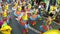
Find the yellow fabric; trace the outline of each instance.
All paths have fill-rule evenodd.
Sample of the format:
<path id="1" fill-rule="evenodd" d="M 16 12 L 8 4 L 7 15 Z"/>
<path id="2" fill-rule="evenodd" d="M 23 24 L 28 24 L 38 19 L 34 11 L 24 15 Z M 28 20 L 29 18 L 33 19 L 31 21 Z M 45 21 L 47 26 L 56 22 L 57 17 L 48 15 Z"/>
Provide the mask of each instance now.
<path id="1" fill-rule="evenodd" d="M 29 3 L 28 8 L 32 9 L 30 8 L 32 7 L 31 4 L 30 5 Z"/>
<path id="2" fill-rule="evenodd" d="M 57 0 L 58 4 L 60 4 L 60 0 Z"/>
<path id="3" fill-rule="evenodd" d="M 2 32 L 2 33 L 7 34 L 11 34 L 11 32 L 12 28 L 10 26 L 6 26 L 0 29 Z"/>
<path id="4" fill-rule="evenodd" d="M 55 6 L 51 6 L 50 9 L 50 11 L 56 10 L 58 8 Z"/>
<path id="5" fill-rule="evenodd" d="M 57 9 L 57 7 L 56 6 L 52 6 L 51 5 L 49 14 L 53 12 L 52 11 Z"/>
<path id="6" fill-rule="evenodd" d="M 4 12 L 3 15 L 3 17 L 7 17 L 7 12 Z"/>
<path id="7" fill-rule="evenodd" d="M 26 2 L 23 2 L 23 5 L 26 5 Z"/>
<path id="8" fill-rule="evenodd" d="M 21 11 L 23 9 L 20 7 L 18 7 L 18 11 Z"/>
<path id="9" fill-rule="evenodd" d="M 60 34 L 60 31 L 58 30 L 50 30 L 44 33 L 45 34 Z"/>
<path id="10" fill-rule="evenodd" d="M 18 5 L 18 3 L 15 3 L 16 8 Z"/>
<path id="11" fill-rule="evenodd" d="M 50 25 L 52 22 L 49 22 Z"/>
<path id="12" fill-rule="evenodd" d="M 28 20 L 28 18 L 27 14 L 25 15 L 23 15 L 22 18 L 24 20 Z"/>
<path id="13" fill-rule="evenodd" d="M 8 5 L 7 6 L 6 4 L 5 9 L 8 10 Z"/>

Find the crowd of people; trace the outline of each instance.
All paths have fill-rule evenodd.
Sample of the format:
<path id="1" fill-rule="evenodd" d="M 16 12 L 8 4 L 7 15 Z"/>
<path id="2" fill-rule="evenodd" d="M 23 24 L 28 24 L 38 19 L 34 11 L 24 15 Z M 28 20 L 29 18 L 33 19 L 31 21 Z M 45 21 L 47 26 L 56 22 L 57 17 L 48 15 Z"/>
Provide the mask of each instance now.
<path id="1" fill-rule="evenodd" d="M 57 22 L 58 26 L 60 24 L 60 0 L 56 0 L 56 1 L 54 0 L 55 2 L 51 3 L 52 1 L 49 3 L 49 5 L 47 6 L 47 0 L 44 0 L 43 1 L 41 0 L 39 1 L 39 0 L 15 0 L 15 1 L 13 1 L 13 6 L 11 8 L 12 11 L 9 10 L 9 5 L 11 4 L 7 2 L 5 3 L 2 2 L 0 3 L 0 31 L 2 31 L 5 34 L 9 33 L 9 34 L 12 34 L 10 33 L 12 31 L 12 28 L 10 27 L 10 25 L 8 25 L 10 21 L 10 20 L 13 17 L 10 15 L 10 13 L 14 12 L 13 14 L 14 14 L 15 17 L 17 17 L 15 19 L 20 22 L 20 25 L 22 25 L 23 26 L 22 32 L 23 32 L 23 34 L 26 34 L 28 32 L 28 28 L 30 26 L 30 23 L 32 26 L 35 26 L 37 23 L 36 22 L 37 20 L 40 20 L 40 21 L 43 20 L 43 23 L 41 24 L 41 26 L 40 26 L 40 30 L 42 30 L 40 31 L 41 33 L 40 34 L 42 34 L 47 31 L 52 29 L 54 29 L 50 26 L 53 23 L 53 21 Z M 31 21 L 29 22 L 29 20 Z M 49 7 L 47 8 L 47 7 Z M 46 10 L 46 9 L 48 9 Z M 4 32 L 5 31 L 5 32 Z"/>

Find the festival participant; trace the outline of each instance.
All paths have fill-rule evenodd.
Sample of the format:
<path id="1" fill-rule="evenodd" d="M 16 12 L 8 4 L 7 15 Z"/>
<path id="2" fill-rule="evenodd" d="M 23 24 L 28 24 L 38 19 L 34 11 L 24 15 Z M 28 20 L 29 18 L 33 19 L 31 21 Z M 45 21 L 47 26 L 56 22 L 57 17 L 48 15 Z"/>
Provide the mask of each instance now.
<path id="1" fill-rule="evenodd" d="M 53 4 L 50 8 L 50 10 L 49 14 L 53 16 L 55 14 L 56 14 L 57 7 L 54 5 Z"/>
<path id="2" fill-rule="evenodd" d="M 7 10 L 4 10 L 3 13 L 3 17 L 7 17 L 8 15 L 8 14 Z"/>
<path id="3" fill-rule="evenodd" d="M 51 24 L 53 20 L 52 17 L 48 16 L 47 21 L 46 20 L 47 24 L 51 25 L 49 24 Z"/>
<path id="4" fill-rule="evenodd" d="M 25 27 L 24 25 L 26 32 L 28 32 L 29 23 L 27 21 L 25 25 Z"/>
<path id="5" fill-rule="evenodd" d="M 52 29 L 54 30 L 49 30 L 42 34 L 60 34 L 60 31 L 56 29 Z"/>
<path id="6" fill-rule="evenodd" d="M 28 17 L 26 13 L 22 14 L 21 14 L 19 18 L 21 18 L 17 20 L 19 20 L 21 25 L 24 27 L 27 21 L 28 21 Z"/>
<path id="7" fill-rule="evenodd" d="M 22 34 L 27 34 L 25 29 L 22 29 Z"/>
<path id="8" fill-rule="evenodd" d="M 57 0 L 57 4 L 59 5 L 60 4 L 60 0 Z"/>
<path id="9" fill-rule="evenodd" d="M 26 13 L 24 13 L 22 17 L 23 22 L 24 21 L 27 21 L 28 19 L 28 17 Z"/>
<path id="10" fill-rule="evenodd" d="M 30 10 L 32 6 L 30 5 L 32 4 L 28 4 L 28 7 Z"/>
<path id="11" fill-rule="evenodd" d="M 19 11 L 23 10 L 22 9 L 21 5 L 20 7 L 19 5 L 17 9 L 19 10 L 17 11 Z"/>
<path id="12" fill-rule="evenodd" d="M 26 12 L 25 9 L 25 7 L 23 5 L 22 8 L 21 12 Z"/>
<path id="13" fill-rule="evenodd" d="M 26 6 L 26 4 L 25 0 L 22 2 L 23 6 Z"/>
<path id="14" fill-rule="evenodd" d="M 26 14 L 27 12 L 28 18 L 29 18 L 32 12 L 30 7 L 29 9 L 28 6 L 25 8 Z"/>
<path id="15" fill-rule="evenodd" d="M 13 11 L 16 11 L 19 4 L 19 2 L 17 0 L 15 3 L 14 1 L 14 6 L 12 8 Z"/>
<path id="16" fill-rule="evenodd" d="M 47 31 L 52 29 L 52 27 L 48 24 L 47 24 L 46 20 L 45 20 L 40 27 L 41 32 L 39 33 L 42 34 Z"/>
<path id="17" fill-rule="evenodd" d="M 43 14 L 45 13 L 43 13 L 46 7 L 45 3 L 41 1 L 39 6 L 38 7 L 39 12 L 42 17 Z"/>
<path id="18" fill-rule="evenodd" d="M 14 13 L 14 14 L 17 18 L 20 14 L 20 11 L 18 11 L 18 8 Z"/>
<path id="19" fill-rule="evenodd" d="M 36 20 L 40 18 L 40 16 L 37 12 L 37 14 L 32 14 L 34 15 L 30 16 L 31 23 L 33 26 L 36 25 Z"/>
<path id="20" fill-rule="evenodd" d="M 41 31 L 40 34 L 45 32 L 46 30 L 47 32 L 47 27 L 43 25 L 41 25 L 40 28 Z M 44 30 L 44 28 L 45 28 L 45 29 Z"/>
<path id="21" fill-rule="evenodd" d="M 18 1 L 17 1 L 14 3 L 15 7 L 19 6 L 18 5 Z"/>
<path id="22" fill-rule="evenodd" d="M 17 8 L 14 4 L 14 7 L 12 7 L 12 10 L 15 11 L 17 10 Z"/>
<path id="23" fill-rule="evenodd" d="M 5 10 L 9 10 L 9 6 L 7 2 L 6 1 Z"/>
<path id="24" fill-rule="evenodd" d="M 18 6 L 18 1 L 16 1 L 15 3 L 14 1 L 14 6 L 12 8 L 13 11 L 16 11 Z"/>
<path id="25" fill-rule="evenodd" d="M 11 12 L 9 12 L 5 10 L 5 12 L 4 10 L 2 16 L 3 14 L 3 21 L 7 21 L 5 22 L 9 23 L 9 18 L 10 20 L 9 13 Z"/>
<path id="26" fill-rule="evenodd" d="M 5 34 L 11 34 L 11 32 L 12 28 L 8 25 L 7 24 L 5 21 L 0 30 L 0 31 Z"/>

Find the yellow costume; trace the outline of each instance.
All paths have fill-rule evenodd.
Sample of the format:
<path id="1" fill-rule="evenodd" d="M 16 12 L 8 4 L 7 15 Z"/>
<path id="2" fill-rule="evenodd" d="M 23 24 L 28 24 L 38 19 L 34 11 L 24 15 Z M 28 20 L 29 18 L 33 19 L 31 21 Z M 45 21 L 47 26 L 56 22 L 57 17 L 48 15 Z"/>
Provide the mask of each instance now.
<path id="1" fill-rule="evenodd" d="M 44 33 L 45 34 L 60 34 L 60 31 L 58 30 L 50 30 Z"/>
<path id="2" fill-rule="evenodd" d="M 15 2 L 15 7 L 19 6 L 17 5 L 19 4 Z"/>
<path id="3" fill-rule="evenodd" d="M 26 4 L 25 0 L 23 3 L 23 6 L 27 5 Z"/>
<path id="4" fill-rule="evenodd" d="M 18 11 L 21 11 L 22 9 L 22 7 L 20 5 L 18 8 Z"/>
<path id="5" fill-rule="evenodd" d="M 60 0 L 57 0 L 57 3 L 60 4 Z"/>
<path id="6" fill-rule="evenodd" d="M 4 23 L 1 28 L 2 29 L 0 29 L 2 33 L 7 34 L 11 34 L 11 32 L 12 28 L 8 25 L 7 24 L 5 21 Z"/>
<path id="7" fill-rule="evenodd" d="M 28 20 L 28 15 L 27 14 L 22 16 L 22 20 Z"/>
<path id="8" fill-rule="evenodd" d="M 57 9 L 57 7 L 55 6 L 51 6 L 50 9 L 52 11 Z"/>
<path id="9" fill-rule="evenodd" d="M 57 9 L 57 7 L 55 6 L 51 6 L 50 8 L 50 12 L 48 13 L 52 13 L 51 12 Z"/>
<path id="10" fill-rule="evenodd" d="M 5 9 L 8 10 L 8 5 L 7 6 L 6 4 Z"/>
<path id="11" fill-rule="evenodd" d="M 31 4 L 30 5 L 29 3 L 28 8 L 32 9 L 30 8 L 32 7 Z"/>
<path id="12" fill-rule="evenodd" d="M 3 17 L 7 17 L 7 12 L 3 12 Z"/>
<path id="13" fill-rule="evenodd" d="M 12 27 L 11 29 L 11 27 L 7 25 L 8 26 L 2 27 L 0 30 L 3 32 L 1 33 L 7 34 L 11 34 Z"/>

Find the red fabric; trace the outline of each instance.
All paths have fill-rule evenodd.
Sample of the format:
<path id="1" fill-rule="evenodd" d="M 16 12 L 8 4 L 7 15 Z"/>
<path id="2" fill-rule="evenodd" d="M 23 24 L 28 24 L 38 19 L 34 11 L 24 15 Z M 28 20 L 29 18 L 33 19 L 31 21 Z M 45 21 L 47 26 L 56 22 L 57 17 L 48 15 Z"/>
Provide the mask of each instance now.
<path id="1" fill-rule="evenodd" d="M 57 29 L 60 31 L 60 28 Z"/>
<path id="2" fill-rule="evenodd" d="M 26 32 L 24 29 L 22 31 L 23 33 Z"/>
<path id="3" fill-rule="evenodd" d="M 25 26 L 26 22 L 23 22 L 21 18 L 20 20 L 20 24 L 23 26 Z"/>
<path id="4" fill-rule="evenodd" d="M 25 12 L 25 10 L 22 10 L 22 12 Z"/>
<path id="5" fill-rule="evenodd" d="M 7 21 L 7 18 L 4 18 L 3 21 Z"/>
<path id="6" fill-rule="evenodd" d="M 20 22 L 22 26 L 25 26 L 25 22 Z"/>
<path id="7" fill-rule="evenodd" d="M 28 13 L 28 17 L 30 17 L 30 15 L 32 14 Z"/>
<path id="8" fill-rule="evenodd" d="M 36 22 L 37 21 L 32 21 L 31 24 L 33 25 L 34 24 L 35 26 Z"/>
<path id="9" fill-rule="evenodd" d="M 44 25 L 42 25 L 44 29 L 44 30 L 48 30 L 48 28 Z"/>

